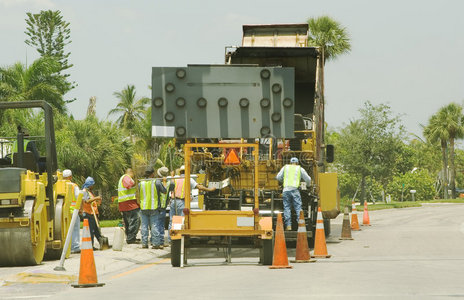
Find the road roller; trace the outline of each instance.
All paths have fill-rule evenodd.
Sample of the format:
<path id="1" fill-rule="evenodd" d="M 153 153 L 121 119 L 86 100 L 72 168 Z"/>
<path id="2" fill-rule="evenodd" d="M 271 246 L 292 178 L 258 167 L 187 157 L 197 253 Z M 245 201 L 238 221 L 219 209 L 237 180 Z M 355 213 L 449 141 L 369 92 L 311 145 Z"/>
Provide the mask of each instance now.
<path id="1" fill-rule="evenodd" d="M 44 113 L 44 136 L 29 136 L 27 132 L 18 126 L 18 134 L 14 137 L 0 137 L 0 266 L 20 266 L 40 264 L 44 259 L 51 260 L 60 258 L 71 219 L 69 207 L 73 196 L 71 183 L 63 179 L 62 174 L 57 169 L 57 160 L 52 108 L 47 102 L 39 100 L 16 102 L 0 102 L 0 112 L 9 109 L 42 109 Z"/>

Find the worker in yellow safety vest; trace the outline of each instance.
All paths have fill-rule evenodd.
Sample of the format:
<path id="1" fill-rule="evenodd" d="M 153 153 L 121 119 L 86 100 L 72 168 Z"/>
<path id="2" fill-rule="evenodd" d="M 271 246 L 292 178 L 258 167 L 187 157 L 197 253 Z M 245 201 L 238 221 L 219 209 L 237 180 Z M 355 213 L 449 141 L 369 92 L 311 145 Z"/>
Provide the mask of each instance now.
<path id="1" fill-rule="evenodd" d="M 283 182 L 283 199 L 285 230 L 291 230 L 291 207 L 293 206 L 295 213 L 296 224 L 298 224 L 298 220 L 302 206 L 302 202 L 300 193 L 298 188 L 300 187 L 300 180 L 303 179 L 309 187 L 311 180 L 310 176 L 307 173 L 298 163 L 298 158 L 292 157 L 289 164 L 283 166 L 277 175 L 276 178 L 279 182 Z"/>
<path id="2" fill-rule="evenodd" d="M 182 216 L 184 215 L 183 211 L 185 204 L 185 167 L 186 166 L 182 165 L 179 170 L 180 176 L 173 181 L 174 187 L 173 196 L 171 200 L 170 209 L 170 215 L 169 230 L 171 229 L 172 223 L 172 219 L 174 215 L 178 215 Z M 190 178 L 190 193 L 193 189 L 197 189 L 208 192 L 215 191 L 216 189 L 215 187 L 209 188 L 197 183 L 194 179 Z M 170 241 L 170 235 L 169 237 L 169 243 Z"/>
<path id="3" fill-rule="evenodd" d="M 124 222 L 126 237 L 126 242 L 129 244 L 136 244 L 140 243 L 140 240 L 136 238 L 138 231 L 140 227 L 140 207 L 136 199 L 136 184 L 134 180 L 134 174 L 133 169 L 127 169 L 125 174 L 121 176 L 118 185 L 118 203 L 119 211 L 122 213 Z"/>
<path id="4" fill-rule="evenodd" d="M 70 213 L 73 214 L 74 210 L 77 209 L 81 212 L 83 207 L 76 207 L 77 201 L 80 191 L 79 186 L 75 183 L 72 182 L 72 170 L 67 169 L 62 172 L 63 179 L 69 181 L 72 186 L 72 198 L 70 206 Z M 70 230 L 72 230 L 72 234 L 71 253 L 75 254 L 76 253 L 80 253 L 80 218 L 78 214 L 74 227 Z"/>
<path id="5" fill-rule="evenodd" d="M 151 231 L 151 237 L 150 241 L 153 249 L 164 249 L 164 234 L 165 228 L 164 226 L 166 214 L 166 208 L 168 191 L 170 186 L 170 181 L 166 181 L 166 177 L 169 175 L 169 171 L 165 166 L 157 170 L 157 177 L 163 179 L 154 179 L 155 170 L 151 167 L 148 167 L 145 172 L 146 179 L 141 181 L 139 184 L 140 202 L 141 208 L 141 218 L 142 224 L 141 228 L 142 242 L 142 248 L 149 248 L 148 239 L 149 231 Z"/>

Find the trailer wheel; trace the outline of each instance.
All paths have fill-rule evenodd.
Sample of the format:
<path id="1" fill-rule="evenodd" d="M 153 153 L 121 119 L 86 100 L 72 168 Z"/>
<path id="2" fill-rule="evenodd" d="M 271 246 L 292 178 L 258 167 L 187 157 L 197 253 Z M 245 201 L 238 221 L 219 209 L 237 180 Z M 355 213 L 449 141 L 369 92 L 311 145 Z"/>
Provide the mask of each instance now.
<path id="1" fill-rule="evenodd" d="M 272 265 L 273 255 L 272 239 L 264 239 L 263 241 L 262 239 L 263 245 L 263 250 L 262 248 L 263 254 L 263 259 L 262 261 L 263 265 Z"/>
<path id="2" fill-rule="evenodd" d="M 171 263 L 173 267 L 180 267 L 181 245 L 181 239 L 176 239 L 178 240 L 172 240 L 171 243 Z"/>

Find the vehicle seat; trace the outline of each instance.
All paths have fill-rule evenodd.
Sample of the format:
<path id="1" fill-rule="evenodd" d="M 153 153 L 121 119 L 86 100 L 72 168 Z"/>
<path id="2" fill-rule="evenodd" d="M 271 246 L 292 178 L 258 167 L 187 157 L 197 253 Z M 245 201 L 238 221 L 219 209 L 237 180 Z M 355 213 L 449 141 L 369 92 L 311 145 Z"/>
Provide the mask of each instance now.
<path id="1" fill-rule="evenodd" d="M 21 167 L 26 169 L 34 172 L 38 172 L 38 165 L 36 161 L 32 152 L 26 151 L 23 156 L 23 166 L 21 166 Z M 13 153 L 13 167 L 20 167 L 18 164 L 19 160 L 19 153 Z"/>

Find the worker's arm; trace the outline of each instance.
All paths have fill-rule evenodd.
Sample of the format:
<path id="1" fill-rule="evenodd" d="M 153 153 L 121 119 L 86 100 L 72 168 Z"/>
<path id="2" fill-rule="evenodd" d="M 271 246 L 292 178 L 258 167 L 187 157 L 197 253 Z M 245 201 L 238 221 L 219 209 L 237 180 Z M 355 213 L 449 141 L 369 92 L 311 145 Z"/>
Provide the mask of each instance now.
<path id="1" fill-rule="evenodd" d="M 283 182 L 284 170 L 285 167 L 282 167 L 278 174 L 277 173 L 276 178 L 279 182 Z"/>
<path id="2" fill-rule="evenodd" d="M 195 180 L 191 179 L 190 178 L 191 188 L 191 189 L 195 189 L 196 188 L 203 191 L 210 192 L 215 191 L 216 189 L 215 187 L 209 188 L 197 183 Z"/>
<path id="3" fill-rule="evenodd" d="M 310 176 L 307 173 L 305 169 L 301 168 L 300 167 L 301 171 L 301 177 L 306 183 L 309 188 L 311 181 L 311 180 Z"/>
<path id="4" fill-rule="evenodd" d="M 131 177 L 127 175 L 128 176 L 124 176 L 122 183 L 122 184 L 126 189 L 130 189 L 130 188 L 134 187 L 135 183 L 135 182 Z"/>
<path id="5" fill-rule="evenodd" d="M 155 181 L 155 184 L 158 192 L 161 193 L 165 194 L 167 191 L 164 185 L 166 181 L 165 177 L 164 179 L 163 177 L 163 182 L 160 180 L 159 179 Z"/>

